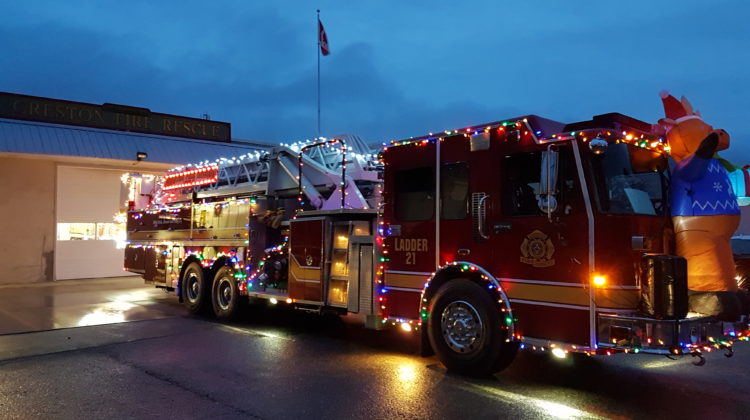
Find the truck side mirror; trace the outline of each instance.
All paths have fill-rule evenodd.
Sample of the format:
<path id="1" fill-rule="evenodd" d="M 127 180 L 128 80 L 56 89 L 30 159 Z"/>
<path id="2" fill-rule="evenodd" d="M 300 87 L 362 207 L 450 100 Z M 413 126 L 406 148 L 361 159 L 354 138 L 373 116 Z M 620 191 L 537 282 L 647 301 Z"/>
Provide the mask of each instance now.
<path id="1" fill-rule="evenodd" d="M 597 136 L 596 138 L 592 139 L 589 143 L 589 148 L 595 155 L 599 155 L 605 153 L 608 147 L 607 141 Z"/>
<path id="2" fill-rule="evenodd" d="M 558 153 L 551 144 L 546 151 L 542 152 L 540 179 L 540 185 L 537 199 L 540 210 L 544 212 L 551 218 L 551 214 L 557 209 L 557 201 L 555 197 L 557 188 L 558 164 Z"/>

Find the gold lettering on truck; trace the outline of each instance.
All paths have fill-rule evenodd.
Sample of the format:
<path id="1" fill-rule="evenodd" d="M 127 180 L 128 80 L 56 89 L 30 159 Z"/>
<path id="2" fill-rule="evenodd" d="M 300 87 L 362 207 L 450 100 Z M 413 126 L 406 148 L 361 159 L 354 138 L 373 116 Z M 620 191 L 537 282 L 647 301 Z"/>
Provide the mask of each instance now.
<path id="1" fill-rule="evenodd" d="M 416 252 L 427 252 L 428 248 L 427 239 L 421 238 L 400 238 L 398 237 L 394 239 L 394 251 L 401 252 L 405 252 L 405 265 L 416 265 Z"/>

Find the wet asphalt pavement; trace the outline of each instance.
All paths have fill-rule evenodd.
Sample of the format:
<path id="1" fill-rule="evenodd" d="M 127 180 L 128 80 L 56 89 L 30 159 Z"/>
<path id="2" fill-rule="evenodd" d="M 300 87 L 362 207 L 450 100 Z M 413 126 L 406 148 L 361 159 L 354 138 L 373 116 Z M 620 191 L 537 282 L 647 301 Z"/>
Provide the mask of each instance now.
<path id="1" fill-rule="evenodd" d="M 619 355 L 601 358 L 573 357 L 560 361 L 542 353 L 521 353 L 509 369 L 489 379 L 468 379 L 447 374 L 436 359 L 419 357 L 417 336 L 400 331 L 370 331 L 335 318 L 260 306 L 248 307 L 237 321 L 225 325 L 205 318 L 187 316 L 174 297 L 134 284 L 111 293 L 89 291 L 88 299 L 77 299 L 74 289 L 66 292 L 68 323 L 98 323 L 108 316 L 113 320 L 130 319 L 134 321 L 0 336 L 0 419 L 59 418 L 261 418 L 367 418 L 388 419 L 411 418 L 625 418 L 736 419 L 750 418 L 750 343 L 737 343 L 735 356 L 729 359 L 716 352 L 708 355 L 705 367 L 692 366 L 689 357 L 677 360 L 645 355 Z M 0 327 L 7 328 L 4 314 L 8 309 L 9 288 L 0 289 Z"/>
<path id="2" fill-rule="evenodd" d="M 132 321 L 160 318 L 181 315 L 185 313 L 179 306 L 173 304 L 176 300 L 173 295 L 169 295 L 162 290 L 144 285 L 141 277 L 129 276 L 127 277 L 71 280 L 43 283 L 0 285 L 0 334 L 16 333 Z"/>

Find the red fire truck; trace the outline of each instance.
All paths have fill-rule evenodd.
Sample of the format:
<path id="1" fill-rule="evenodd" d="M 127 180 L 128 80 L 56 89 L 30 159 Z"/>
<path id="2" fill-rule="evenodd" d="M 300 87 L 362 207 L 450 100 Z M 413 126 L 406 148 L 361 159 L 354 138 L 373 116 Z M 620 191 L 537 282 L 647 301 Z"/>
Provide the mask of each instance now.
<path id="1" fill-rule="evenodd" d="M 234 316 L 241 298 L 250 297 L 302 309 L 360 316 L 368 328 L 394 326 L 421 333 L 424 353 L 434 351 L 449 370 L 472 375 L 495 373 L 510 364 L 519 349 L 546 351 L 562 357 L 567 353 L 610 354 L 617 352 L 691 355 L 702 365 L 704 350 L 721 349 L 731 357 L 733 341 L 747 338 L 747 318 L 728 321 L 688 312 L 685 260 L 673 255 L 673 237 L 666 192 L 668 187 L 667 146 L 647 123 L 614 113 L 567 125 L 532 115 L 390 143 L 375 157 L 356 139 L 341 139 L 274 149 L 262 155 L 174 170 L 163 178 L 158 205 L 129 213 L 125 269 L 142 274 L 147 283 L 175 291 L 191 312 L 212 311 L 219 319 Z"/>

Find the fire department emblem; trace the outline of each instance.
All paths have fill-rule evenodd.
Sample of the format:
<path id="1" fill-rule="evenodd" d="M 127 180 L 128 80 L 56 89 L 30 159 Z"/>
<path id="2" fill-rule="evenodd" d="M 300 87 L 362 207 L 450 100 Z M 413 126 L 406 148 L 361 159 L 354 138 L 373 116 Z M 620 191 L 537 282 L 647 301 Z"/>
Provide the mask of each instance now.
<path id="1" fill-rule="evenodd" d="M 520 261 L 538 268 L 549 267 L 555 264 L 555 261 L 552 257 L 555 250 L 554 246 L 548 236 L 537 229 L 525 237 L 520 247 L 521 254 Z"/>

